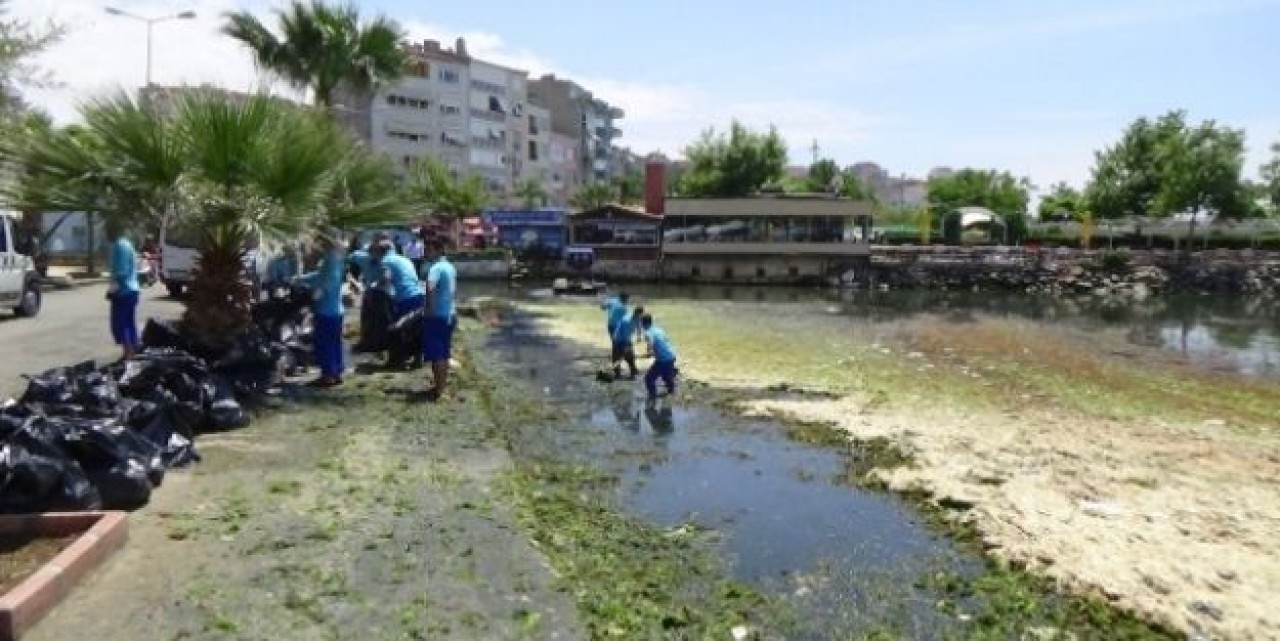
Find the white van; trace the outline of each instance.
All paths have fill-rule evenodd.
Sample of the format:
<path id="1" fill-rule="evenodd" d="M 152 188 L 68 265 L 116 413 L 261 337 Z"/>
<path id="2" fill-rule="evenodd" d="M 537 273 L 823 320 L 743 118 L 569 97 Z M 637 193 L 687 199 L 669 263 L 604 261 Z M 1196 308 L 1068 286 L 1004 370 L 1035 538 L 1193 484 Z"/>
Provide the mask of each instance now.
<path id="1" fill-rule="evenodd" d="M 177 226 L 166 225 L 162 231 L 160 241 L 160 277 L 170 295 L 178 298 L 187 291 L 192 281 L 198 257 L 195 238 L 188 232 Z M 261 292 L 261 285 L 267 277 L 269 261 L 278 253 L 264 249 L 260 238 L 254 238 L 247 249 L 244 258 L 245 268 L 256 292 Z"/>

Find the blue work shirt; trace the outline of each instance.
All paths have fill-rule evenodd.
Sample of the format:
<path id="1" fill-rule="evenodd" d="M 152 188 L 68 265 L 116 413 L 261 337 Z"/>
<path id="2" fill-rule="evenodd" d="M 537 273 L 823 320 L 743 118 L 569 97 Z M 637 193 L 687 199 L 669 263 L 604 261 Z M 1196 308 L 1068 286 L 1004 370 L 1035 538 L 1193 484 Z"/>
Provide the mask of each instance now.
<path id="1" fill-rule="evenodd" d="M 333 250 L 323 255 L 317 270 L 302 276 L 301 280 L 313 290 L 314 301 L 312 307 L 314 313 L 318 316 L 342 316 L 345 312 L 342 300 L 342 287 L 345 280 L 345 264 L 341 250 Z"/>
<path id="2" fill-rule="evenodd" d="M 132 245 L 128 239 L 121 237 L 112 244 L 110 256 L 110 267 L 112 280 L 117 293 L 125 294 L 136 293 L 140 291 L 137 270 L 137 255 Z"/>
<path id="3" fill-rule="evenodd" d="M 626 315 L 617 325 L 613 335 L 613 340 L 615 343 L 626 344 L 631 344 L 640 319 L 634 311 Z"/>
<path id="4" fill-rule="evenodd" d="M 271 263 L 268 276 L 270 282 L 277 283 L 287 283 L 300 273 L 299 264 L 295 256 L 288 254 L 284 254 L 274 258 Z"/>
<path id="5" fill-rule="evenodd" d="M 428 289 L 432 292 L 432 315 L 439 318 L 452 319 L 456 313 L 455 299 L 456 285 L 456 269 L 446 258 L 441 257 L 429 266 L 427 274 Z"/>
<path id="6" fill-rule="evenodd" d="M 389 252 L 381 261 L 381 265 L 386 274 L 394 291 L 393 296 L 395 301 L 400 302 L 424 295 L 424 290 L 414 265 L 409 259 L 401 255 Z"/>
<path id="7" fill-rule="evenodd" d="M 609 328 L 616 328 L 617 326 L 627 314 L 627 310 L 625 305 L 617 296 L 611 296 L 602 304 L 602 308 L 606 310 L 607 316 L 607 324 Z"/>
<path id="8" fill-rule="evenodd" d="M 646 332 L 655 361 L 662 362 L 674 362 L 677 358 L 676 353 L 669 340 L 665 332 L 660 328 L 656 326 L 651 326 Z"/>
<path id="9" fill-rule="evenodd" d="M 374 273 L 372 257 L 366 249 L 357 249 L 349 254 L 348 259 L 349 264 L 359 270 L 360 274 L 359 278 L 363 284 L 367 285 L 375 283 L 378 279 L 379 274 Z"/>

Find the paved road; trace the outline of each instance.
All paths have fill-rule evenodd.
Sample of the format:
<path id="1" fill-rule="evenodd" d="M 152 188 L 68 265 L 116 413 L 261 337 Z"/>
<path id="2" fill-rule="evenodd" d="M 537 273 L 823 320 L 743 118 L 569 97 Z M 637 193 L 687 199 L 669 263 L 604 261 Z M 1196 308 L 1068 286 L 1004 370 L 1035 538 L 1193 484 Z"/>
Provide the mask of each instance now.
<path id="1" fill-rule="evenodd" d="M 52 367 L 90 359 L 107 360 L 117 357 L 118 353 L 112 341 L 107 322 L 108 307 L 105 299 L 105 284 L 69 290 L 46 292 L 42 310 L 35 319 L 18 319 L 8 309 L 0 310 L 0 400 L 19 394 L 26 386 L 20 376 L 25 373 L 37 373 Z M 148 317 L 173 318 L 181 313 L 182 305 L 165 297 L 163 288 L 144 289 L 139 309 L 139 330 Z"/>

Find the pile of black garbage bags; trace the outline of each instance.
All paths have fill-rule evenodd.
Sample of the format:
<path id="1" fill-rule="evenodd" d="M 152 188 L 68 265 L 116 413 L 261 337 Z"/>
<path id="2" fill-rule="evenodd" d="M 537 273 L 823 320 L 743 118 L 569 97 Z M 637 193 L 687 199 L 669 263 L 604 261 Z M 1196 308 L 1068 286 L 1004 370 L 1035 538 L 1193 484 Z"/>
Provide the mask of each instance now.
<path id="1" fill-rule="evenodd" d="M 240 401 L 264 392 L 277 381 L 281 360 L 298 358 L 293 349 L 250 335 L 215 361 L 184 348 L 180 335 L 170 326 L 150 321 L 143 334 L 144 350 L 132 359 L 101 367 L 92 362 L 56 368 L 30 378 L 22 398 L 0 405 L 0 513 L 132 509 L 146 504 L 168 469 L 181 467 L 199 460 L 194 443 L 198 434 L 245 427 L 250 420 Z"/>

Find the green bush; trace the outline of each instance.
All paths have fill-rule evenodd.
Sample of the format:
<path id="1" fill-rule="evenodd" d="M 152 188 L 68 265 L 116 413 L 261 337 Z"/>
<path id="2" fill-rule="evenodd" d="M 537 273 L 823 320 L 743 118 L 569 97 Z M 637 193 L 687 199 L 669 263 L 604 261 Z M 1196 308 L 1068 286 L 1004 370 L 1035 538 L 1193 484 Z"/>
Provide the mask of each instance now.
<path id="1" fill-rule="evenodd" d="M 1121 273 L 1128 272 L 1131 267 L 1131 258 L 1127 252 L 1123 251 L 1108 251 L 1102 255 L 1099 261 L 1100 268 L 1109 273 Z"/>

